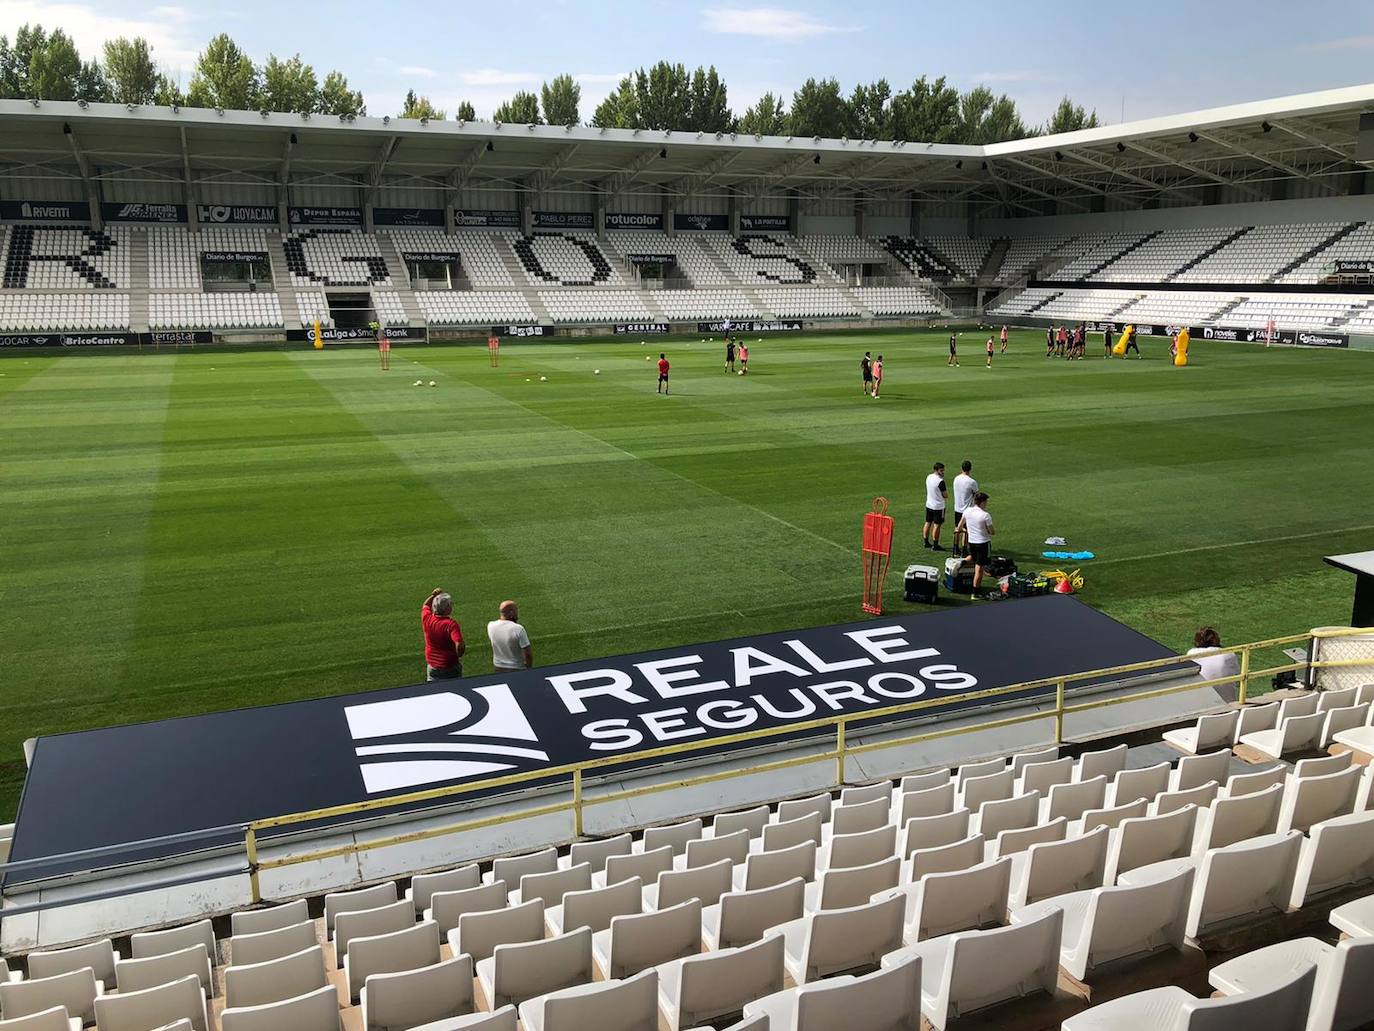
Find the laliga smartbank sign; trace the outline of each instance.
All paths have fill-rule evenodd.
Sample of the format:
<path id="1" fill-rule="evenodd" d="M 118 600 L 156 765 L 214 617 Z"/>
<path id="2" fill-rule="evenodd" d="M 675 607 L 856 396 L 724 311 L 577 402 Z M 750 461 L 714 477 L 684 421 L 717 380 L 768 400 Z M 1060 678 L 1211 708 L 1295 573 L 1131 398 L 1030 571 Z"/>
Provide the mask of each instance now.
<path id="1" fill-rule="evenodd" d="M 523 681 L 447 686 L 425 695 L 347 706 L 346 716 L 367 791 L 373 793 L 572 762 L 730 734 L 967 692 L 980 686 L 979 677 L 962 664 L 961 657 L 929 643 L 901 623 L 881 623 L 850 629 L 817 630 L 766 642 L 722 644 L 645 657 L 632 656 L 579 670 L 521 674 Z"/>

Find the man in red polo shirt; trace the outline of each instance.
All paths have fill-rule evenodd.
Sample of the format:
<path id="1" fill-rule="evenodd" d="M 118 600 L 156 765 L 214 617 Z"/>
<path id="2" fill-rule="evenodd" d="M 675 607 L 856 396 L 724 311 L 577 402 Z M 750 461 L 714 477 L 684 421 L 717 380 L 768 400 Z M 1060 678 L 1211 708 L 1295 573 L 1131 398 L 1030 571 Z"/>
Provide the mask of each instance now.
<path id="1" fill-rule="evenodd" d="M 465 645 L 460 625 L 452 617 L 453 604 L 451 596 L 441 588 L 436 588 L 425 601 L 422 607 L 422 624 L 426 670 L 426 681 L 461 678 L 462 674 L 462 657 L 465 652 Z"/>
<path id="2" fill-rule="evenodd" d="M 670 364 L 666 357 L 666 353 L 660 353 L 660 357 L 657 364 L 658 368 L 658 392 L 663 393 L 669 393 L 669 374 Z"/>

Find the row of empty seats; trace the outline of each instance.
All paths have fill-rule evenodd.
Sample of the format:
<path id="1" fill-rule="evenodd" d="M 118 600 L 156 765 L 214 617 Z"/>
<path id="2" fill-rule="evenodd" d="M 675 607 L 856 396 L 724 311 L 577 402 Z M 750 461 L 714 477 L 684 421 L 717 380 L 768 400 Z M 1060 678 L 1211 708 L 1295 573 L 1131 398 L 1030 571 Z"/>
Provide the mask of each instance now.
<path id="1" fill-rule="evenodd" d="M 565 323 L 620 321 L 652 321 L 654 316 L 636 291 L 622 290 L 541 290 L 538 297 L 554 322 Z"/>
<path id="2" fill-rule="evenodd" d="M 180 227 L 151 227 L 146 230 L 148 253 L 148 280 L 150 289 L 179 289 L 198 290 L 202 289 L 201 253 L 268 253 L 268 230 L 260 227 L 205 226 L 197 234 Z"/>
<path id="3" fill-rule="evenodd" d="M 148 319 L 152 330 L 204 328 L 209 329 L 280 329 L 284 323 L 279 297 L 274 293 L 234 293 L 223 292 L 206 294 L 188 293 L 149 294 Z"/>
<path id="4" fill-rule="evenodd" d="M 13 225 L 6 235 L 0 268 L 0 286 L 6 289 L 25 289 L 58 290 L 118 289 L 126 287 L 131 280 L 129 234 L 128 227 L 108 227 L 103 230 L 81 227 Z"/>
<path id="5" fill-rule="evenodd" d="M 447 326 L 474 326 L 509 323 L 532 323 L 536 321 L 536 315 L 523 295 L 514 291 L 485 290 L 481 291 L 423 291 L 415 293 L 416 299 L 425 317 L 432 325 Z"/>
<path id="6" fill-rule="evenodd" d="M 128 294 L 89 293 L 2 292 L 0 296 L 0 331 L 26 332 L 60 330 L 100 330 L 129 329 L 130 300 Z"/>
<path id="7" fill-rule="evenodd" d="M 459 230 L 451 235 L 437 228 L 398 228 L 385 230 L 395 249 L 403 258 L 408 254 L 427 254 L 456 255 L 471 287 L 478 289 L 511 289 L 515 284 L 497 248 L 499 237 L 493 233 L 470 230 Z"/>

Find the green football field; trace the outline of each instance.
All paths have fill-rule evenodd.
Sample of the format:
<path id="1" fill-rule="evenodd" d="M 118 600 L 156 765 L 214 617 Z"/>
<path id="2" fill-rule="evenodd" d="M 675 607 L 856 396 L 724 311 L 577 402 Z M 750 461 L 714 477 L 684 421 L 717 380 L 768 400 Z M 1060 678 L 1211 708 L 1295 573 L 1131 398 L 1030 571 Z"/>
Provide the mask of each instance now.
<path id="1" fill-rule="evenodd" d="M 33 735 L 415 682 L 422 674 L 417 610 L 433 586 L 451 589 L 470 640 L 469 672 L 490 670 L 484 627 L 503 598 L 517 598 L 540 664 L 859 618 L 861 519 L 876 494 L 891 498 L 897 539 L 886 604 L 902 612 L 900 567 L 934 558 L 919 546 L 921 483 L 933 460 L 973 461 L 998 526 L 997 549 L 1036 569 L 1044 537 L 1057 534 L 1099 556 L 1084 566 L 1086 601 L 1177 649 L 1206 621 L 1233 643 L 1348 620 L 1352 584 L 1319 556 L 1374 546 L 1374 354 L 1196 343 L 1193 367 L 1173 369 L 1159 340 L 1145 340 L 1146 360 L 1045 361 L 1039 332 L 1014 333 L 1011 354 L 984 369 L 981 334 L 964 334 L 960 368 L 947 368 L 942 331 L 775 337 L 753 342 L 749 377 L 724 375 L 721 344 L 697 339 L 506 344 L 495 370 L 484 346 L 396 346 L 389 374 L 369 349 L 17 354 L 0 359 L 0 821 L 13 815 L 22 781 L 21 740 Z M 856 364 L 865 349 L 886 356 L 883 398 L 863 398 Z M 671 397 L 656 396 L 654 361 L 663 347 L 673 362 Z"/>

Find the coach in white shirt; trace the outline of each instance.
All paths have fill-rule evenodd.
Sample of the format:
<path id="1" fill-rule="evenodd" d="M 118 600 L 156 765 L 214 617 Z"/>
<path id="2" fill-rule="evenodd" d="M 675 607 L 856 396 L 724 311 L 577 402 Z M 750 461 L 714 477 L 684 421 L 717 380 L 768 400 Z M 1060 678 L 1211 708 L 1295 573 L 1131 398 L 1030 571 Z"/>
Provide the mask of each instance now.
<path id="1" fill-rule="evenodd" d="M 963 515 L 973 503 L 973 498 L 980 488 L 978 482 L 971 475 L 972 464 L 970 460 L 964 460 L 961 465 L 961 472 L 953 479 L 954 517 L 955 533 L 954 546 L 958 548 L 960 539 L 959 530 Z"/>
<path id="2" fill-rule="evenodd" d="M 988 496 L 985 492 L 979 491 L 974 495 L 972 506 L 966 510 L 960 523 L 956 528 L 956 533 L 962 532 L 967 540 L 967 552 L 966 559 L 974 562 L 975 568 L 973 587 L 975 595 L 980 593 L 983 573 L 990 560 L 990 542 L 995 530 L 992 519 L 987 510 Z"/>
<path id="3" fill-rule="evenodd" d="M 925 519 L 922 531 L 924 548 L 941 551 L 939 538 L 945 518 L 946 496 L 947 492 L 944 480 L 944 465 L 941 461 L 933 464 L 933 470 L 925 479 L 926 498 L 925 505 Z"/>
<path id="4" fill-rule="evenodd" d="M 497 672 L 512 672 L 532 667 L 532 649 L 526 629 L 518 622 L 518 607 L 514 601 L 508 600 L 502 602 L 499 608 L 500 619 L 489 622 L 487 629 L 492 649 L 493 665 Z"/>

